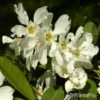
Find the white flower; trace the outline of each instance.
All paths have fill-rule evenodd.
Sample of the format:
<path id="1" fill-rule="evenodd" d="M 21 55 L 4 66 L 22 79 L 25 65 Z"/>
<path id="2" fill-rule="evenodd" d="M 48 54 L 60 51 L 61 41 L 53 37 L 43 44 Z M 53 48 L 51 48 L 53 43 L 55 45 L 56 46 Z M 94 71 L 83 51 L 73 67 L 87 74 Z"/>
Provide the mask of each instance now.
<path id="1" fill-rule="evenodd" d="M 21 50 L 20 45 L 20 43 L 22 39 L 21 38 L 17 38 L 13 39 L 7 36 L 2 36 L 2 40 L 3 44 L 8 43 L 10 43 L 10 45 L 9 45 L 11 49 L 15 50 L 15 54 L 18 55 L 20 55 Z"/>
<path id="2" fill-rule="evenodd" d="M 66 81 L 65 85 L 65 89 L 67 93 L 72 91 L 74 88 L 74 84 L 69 80 L 67 81 Z"/>
<path id="3" fill-rule="evenodd" d="M 39 79 L 37 80 L 37 84 L 36 84 L 37 91 L 38 93 L 37 93 L 37 98 L 38 98 L 38 100 L 41 100 L 42 95 L 43 96 L 43 94 L 48 88 L 53 87 L 56 85 L 56 76 L 55 76 L 55 73 L 50 70 L 47 70 L 41 77 L 39 77 Z M 44 85 L 44 84 L 46 84 Z M 45 86 L 45 87 L 44 87 Z"/>
<path id="4" fill-rule="evenodd" d="M 83 28 L 84 27 L 79 27 L 77 31 L 75 36 L 74 36 L 72 41 L 71 44 L 72 42 L 71 51 L 75 59 L 75 63 L 77 63 L 77 65 L 81 67 L 82 66 L 86 68 L 87 69 L 91 69 L 92 68 L 91 59 L 98 53 L 99 49 L 98 47 L 93 45 L 92 40 L 93 42 L 93 38 L 91 33 L 84 33 Z"/>
<path id="5" fill-rule="evenodd" d="M 35 53 L 34 54 L 36 59 L 33 58 L 33 55 L 29 57 L 27 63 L 29 67 L 30 65 L 34 68 L 36 68 L 36 61 L 38 61 L 42 64 L 44 65 L 47 64 L 47 56 L 49 55 L 49 51 L 51 47 L 52 44 L 57 40 L 57 36 L 61 34 L 62 35 L 63 35 L 68 31 L 70 26 L 69 27 L 70 23 L 69 16 L 67 15 L 62 15 L 57 21 L 55 25 L 55 27 L 53 31 L 48 23 L 48 26 L 46 23 L 47 27 L 45 27 L 44 23 L 42 26 L 42 33 L 41 31 L 42 34 L 39 39 L 37 43 L 36 42 Z M 52 21 L 50 16 L 50 20 L 48 16 L 47 20 L 48 18 L 47 22 L 49 20 L 49 23 L 52 23 L 50 21 Z M 62 26 L 61 27 L 63 26 L 64 27 L 57 30 L 58 27 Z M 30 63 L 28 62 L 31 61 Z M 37 54 L 37 58 L 36 56 Z"/>
<path id="6" fill-rule="evenodd" d="M 74 69 L 74 65 L 73 60 L 71 63 L 71 61 L 68 63 L 65 62 L 61 65 L 58 64 L 54 58 L 52 60 L 52 67 L 55 72 L 61 77 L 64 78 L 68 78 L 72 72 L 73 72 L 75 68 Z"/>
<path id="7" fill-rule="evenodd" d="M 0 88 L 0 100 L 13 100 L 13 96 L 14 90 L 9 86 L 3 86 L 1 87 Z M 0 71 L 0 87 L 2 85 L 4 81 L 4 77 Z"/>
<path id="8" fill-rule="evenodd" d="M 74 72 L 73 70 L 73 72 L 70 76 L 70 79 L 73 84 L 74 84 L 74 88 L 79 89 L 85 88 L 84 87 L 86 84 L 87 79 L 88 79 L 87 75 L 83 69 L 81 68 L 76 68 Z"/>
<path id="9" fill-rule="evenodd" d="M 69 79 L 65 84 L 65 88 L 66 92 L 70 92 L 74 90 L 75 89 L 83 89 L 85 87 L 88 77 L 87 79 L 87 74 L 85 72 L 82 68 L 76 68 L 70 76 Z"/>
<path id="10" fill-rule="evenodd" d="M 47 20 L 47 16 L 52 16 L 52 13 L 48 13 L 47 8 L 47 6 L 42 7 L 37 9 L 35 13 L 33 19 L 33 23 L 31 20 L 30 22 L 27 14 L 27 13 L 23 7 L 22 3 L 17 4 L 19 5 L 14 5 L 14 7 L 15 11 L 18 16 L 18 19 L 21 24 L 26 25 L 26 26 L 19 25 L 15 25 L 14 28 L 13 26 L 11 30 L 14 34 L 11 36 L 17 35 L 19 37 L 24 36 L 22 35 L 26 36 L 30 36 L 34 37 L 40 32 L 39 29 L 39 25 L 46 20 Z"/>
<path id="11" fill-rule="evenodd" d="M 60 35 L 66 34 L 68 31 L 70 27 L 70 23 L 69 16 L 67 15 L 63 15 L 59 17 L 55 24 L 54 30 L 53 31 L 50 27 L 48 31 L 48 29 L 43 29 L 44 36 L 43 41 L 44 41 L 41 47 L 40 48 L 41 52 L 39 52 L 39 56 L 40 54 L 39 59 L 41 59 L 40 62 L 42 64 L 46 64 L 47 62 L 47 55 L 50 55 L 48 54 L 49 52 L 49 48 L 50 50 L 51 46 L 53 43 L 54 42 L 57 40 L 57 36 Z"/>
<path id="12" fill-rule="evenodd" d="M 59 65 L 62 65 L 64 62 L 65 60 L 67 63 L 73 59 L 73 54 L 71 53 L 69 47 L 70 49 L 70 41 L 68 40 L 70 40 L 72 36 L 70 36 L 74 34 L 70 33 L 69 33 L 66 38 L 64 36 L 60 36 L 59 41 L 60 42 L 53 42 L 51 46 L 51 49 L 49 55 L 50 57 L 54 57 L 56 61 Z"/>
<path id="13" fill-rule="evenodd" d="M 13 100 L 13 93 L 14 91 L 11 87 L 7 86 L 4 86 L 0 87 L 0 100 Z"/>

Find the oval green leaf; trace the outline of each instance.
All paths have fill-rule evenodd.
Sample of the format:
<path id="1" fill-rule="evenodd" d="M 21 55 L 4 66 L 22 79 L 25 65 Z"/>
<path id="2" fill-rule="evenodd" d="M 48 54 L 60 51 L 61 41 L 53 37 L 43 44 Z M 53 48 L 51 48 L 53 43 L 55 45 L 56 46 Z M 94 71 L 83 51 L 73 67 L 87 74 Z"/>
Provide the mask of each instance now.
<path id="1" fill-rule="evenodd" d="M 54 88 L 50 88 L 45 91 L 43 97 L 42 95 L 42 100 L 64 100 L 64 92 L 62 88 L 57 89 L 59 90 L 52 89 Z"/>
<path id="2" fill-rule="evenodd" d="M 13 86 L 22 94 L 29 100 L 35 100 L 35 96 L 34 95 L 31 87 L 29 83 L 25 77 L 22 71 L 8 59 L 3 57 L 0 57 L 0 69 L 6 78 L 7 81 L 13 85 L 11 86 Z"/>
<path id="3" fill-rule="evenodd" d="M 81 95 L 80 100 L 97 100 L 97 87 L 94 81 L 89 79 L 87 82 L 87 83 L 84 89 L 80 90 L 80 97 Z"/>
<path id="4" fill-rule="evenodd" d="M 93 43 L 96 44 L 98 39 L 98 30 L 96 26 L 93 22 L 89 22 L 85 25 L 84 30 L 85 32 L 89 32 L 92 33 L 93 37 Z"/>

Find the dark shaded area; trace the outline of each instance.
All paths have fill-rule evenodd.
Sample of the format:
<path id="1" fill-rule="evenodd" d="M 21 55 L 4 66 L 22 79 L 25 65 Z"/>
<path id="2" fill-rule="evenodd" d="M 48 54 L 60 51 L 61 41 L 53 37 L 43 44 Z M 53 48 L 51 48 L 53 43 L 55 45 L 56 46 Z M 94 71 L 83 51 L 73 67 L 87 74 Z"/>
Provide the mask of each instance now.
<path id="1" fill-rule="evenodd" d="M 28 14 L 30 19 L 32 20 L 33 18 L 34 13 L 36 9 L 42 6 L 48 6 L 48 10 L 54 13 L 53 24 L 54 24 L 58 17 L 63 14 L 68 14 L 70 17 L 72 22 L 71 25 L 71 30 L 69 30 L 75 32 L 75 30 L 81 25 L 85 26 L 83 25 L 85 24 L 89 21 L 90 21 L 94 22 L 97 26 L 98 28 L 100 21 L 100 0 L 0 0 L 0 55 L 3 55 L 4 53 L 4 51 L 6 47 L 6 45 L 2 45 L 2 43 L 1 39 L 2 35 L 8 35 L 8 37 L 11 33 L 10 28 L 11 30 L 11 27 L 17 24 L 21 24 L 18 21 L 17 16 L 14 11 L 14 9 L 13 5 L 18 3 L 21 2 L 22 2 L 24 7 L 26 10 Z M 98 44 L 100 47 L 99 41 Z M 100 38 L 99 39 L 100 41 Z"/>

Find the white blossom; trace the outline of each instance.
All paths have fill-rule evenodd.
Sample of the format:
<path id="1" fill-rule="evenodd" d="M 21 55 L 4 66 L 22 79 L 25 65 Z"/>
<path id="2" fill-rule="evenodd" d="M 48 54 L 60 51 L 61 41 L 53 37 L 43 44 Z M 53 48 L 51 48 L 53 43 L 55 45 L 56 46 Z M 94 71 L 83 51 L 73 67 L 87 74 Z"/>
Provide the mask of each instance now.
<path id="1" fill-rule="evenodd" d="M 91 33 L 86 33 L 83 31 L 83 27 L 79 27 L 74 37 L 73 38 L 72 42 L 70 43 L 72 43 L 71 50 L 72 53 L 75 59 L 75 63 L 77 66 L 77 67 L 81 66 L 79 67 L 83 67 L 87 69 L 91 69 L 93 67 L 91 63 L 91 59 L 98 53 L 99 49 L 96 45 L 95 47 L 93 43 L 92 44 L 93 38 Z"/>
<path id="2" fill-rule="evenodd" d="M 38 91 L 37 96 L 38 100 L 41 100 L 41 98 L 43 95 L 43 94 L 48 88 L 53 87 L 56 85 L 56 77 L 54 72 L 50 70 L 48 70 L 40 77 L 39 78 L 37 81 L 36 87 L 37 89 L 37 93 Z M 44 84 L 45 84 L 45 85 L 44 86 Z"/>
<path id="3" fill-rule="evenodd" d="M 62 35 L 66 33 L 69 29 L 70 25 L 70 21 L 68 15 L 62 15 L 57 21 L 55 25 L 55 26 L 54 30 L 50 29 L 52 28 L 48 26 L 49 27 L 42 26 L 42 32 L 40 33 L 43 33 L 40 38 L 37 44 L 36 43 L 35 52 L 34 54 L 37 59 L 38 60 L 35 59 L 31 56 L 29 57 L 27 62 L 29 62 L 30 59 L 31 62 L 35 62 L 34 63 L 30 63 L 30 64 L 27 63 L 27 64 L 33 66 L 31 67 L 36 68 L 35 65 L 36 64 L 35 61 L 39 61 L 40 63 L 44 65 L 47 64 L 47 56 L 49 56 L 49 52 L 52 44 L 56 42 L 57 38 L 58 35 Z M 57 28 L 58 27 L 62 26 L 60 27 L 64 26 L 62 27 L 64 28 L 58 31 Z M 52 21 L 50 17 L 50 20 L 49 19 L 49 17 L 47 18 L 49 21 L 51 20 Z M 61 30 L 63 30 L 62 31 L 61 33 Z M 36 56 L 37 54 L 37 58 Z M 68 23 L 65 23 L 66 22 Z"/>
<path id="4" fill-rule="evenodd" d="M 37 34 L 39 29 L 39 25 L 43 23 L 42 22 L 46 20 L 48 15 L 51 16 L 52 16 L 52 13 L 48 13 L 47 8 L 47 6 L 42 7 L 37 9 L 35 13 L 34 12 L 33 21 L 30 21 L 27 13 L 23 7 L 22 3 L 19 3 L 17 6 L 15 3 L 14 7 L 15 11 L 18 16 L 18 19 L 21 24 L 24 24 L 22 25 L 16 25 L 13 27 L 12 27 L 11 31 L 14 33 L 13 36 L 16 35 L 19 37 L 24 36 L 22 35 L 26 36 L 30 36 L 35 37 Z M 25 25 L 27 26 L 22 26 Z"/>
<path id="5" fill-rule="evenodd" d="M 66 92 L 70 92 L 74 90 L 75 89 L 83 89 L 85 86 L 88 78 L 86 73 L 85 72 L 82 68 L 76 68 L 74 72 L 73 70 L 73 72 L 70 76 L 68 81 L 66 81 L 65 86 L 65 88 Z"/>
<path id="6" fill-rule="evenodd" d="M 1 88 L 1 86 L 3 83 L 5 78 L 4 77 L 2 73 L 0 71 L 0 100 L 13 100 L 13 96 L 14 90 L 9 86 L 2 86 Z"/>
<path id="7" fill-rule="evenodd" d="M 71 72 L 72 74 L 75 68 L 74 67 L 74 62 L 73 61 L 68 63 L 65 62 L 61 65 L 58 64 L 54 58 L 52 60 L 52 68 L 54 71 L 55 72 L 61 77 L 64 78 L 68 78 L 71 74 Z"/>
<path id="8" fill-rule="evenodd" d="M 15 50 L 15 54 L 18 55 L 20 55 L 21 49 L 20 44 L 22 39 L 21 38 L 17 38 L 13 39 L 7 36 L 2 36 L 2 40 L 3 44 L 8 43 L 10 43 L 9 47 L 14 50 Z"/>

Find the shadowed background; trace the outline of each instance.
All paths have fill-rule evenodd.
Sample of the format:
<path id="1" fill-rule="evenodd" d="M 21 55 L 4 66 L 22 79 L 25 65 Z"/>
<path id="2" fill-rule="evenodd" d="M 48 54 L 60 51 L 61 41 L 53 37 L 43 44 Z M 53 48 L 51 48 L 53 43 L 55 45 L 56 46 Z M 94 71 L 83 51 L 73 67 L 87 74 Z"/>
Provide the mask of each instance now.
<path id="1" fill-rule="evenodd" d="M 11 33 L 10 28 L 11 30 L 11 27 L 17 24 L 21 24 L 18 21 L 17 16 L 14 11 L 14 9 L 13 5 L 18 3 L 21 2 L 22 2 L 24 7 L 28 14 L 30 19 L 32 20 L 33 18 L 34 13 L 36 9 L 42 6 L 48 6 L 48 10 L 54 13 L 53 23 L 55 23 L 55 22 L 60 15 L 63 14 L 68 14 L 70 17 L 72 21 L 71 26 L 71 27 L 70 31 L 74 31 L 75 33 L 75 30 L 81 25 L 85 26 L 83 25 L 85 24 L 89 21 L 90 21 L 94 22 L 97 26 L 98 28 L 100 21 L 100 0 L 0 0 L 0 51 L 2 54 L 1 49 L 3 50 L 4 47 L 1 42 L 1 36 L 4 35 L 10 35 Z"/>

